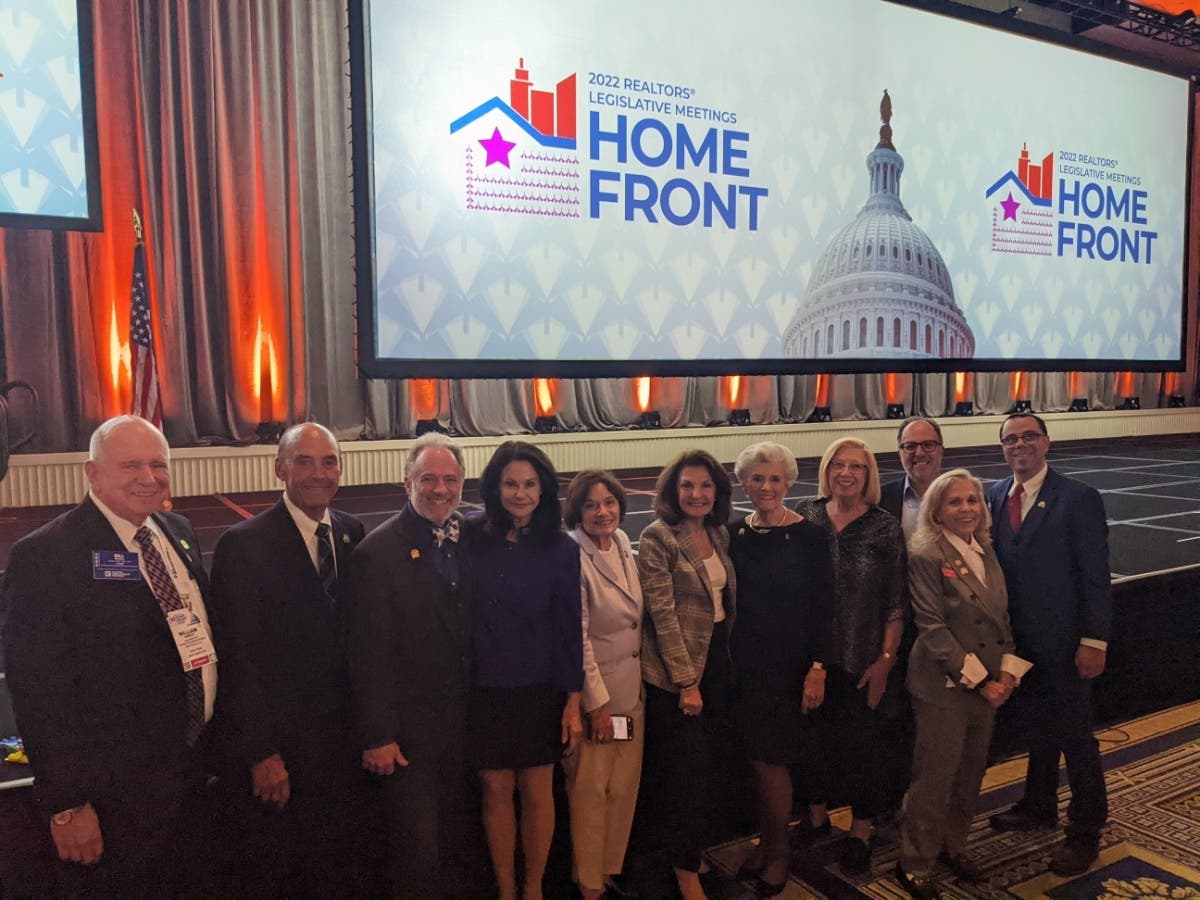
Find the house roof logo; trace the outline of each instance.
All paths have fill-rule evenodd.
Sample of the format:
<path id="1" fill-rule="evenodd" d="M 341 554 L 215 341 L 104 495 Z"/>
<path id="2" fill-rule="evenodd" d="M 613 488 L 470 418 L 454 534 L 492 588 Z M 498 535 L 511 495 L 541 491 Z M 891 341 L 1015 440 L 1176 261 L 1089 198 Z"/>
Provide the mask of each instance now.
<path id="1" fill-rule="evenodd" d="M 1054 203 L 1055 153 L 1046 154 L 1039 164 L 1032 163 L 1026 142 L 1019 155 L 1016 170 L 1009 169 L 986 190 L 984 197 L 992 203 L 992 251 L 1006 254 L 1040 256 L 1051 256 L 1054 252 Z"/>
<path id="2" fill-rule="evenodd" d="M 577 139 L 577 97 L 575 72 L 558 81 L 553 90 L 536 90 L 522 56 L 509 83 L 509 101 L 493 96 L 450 123 L 450 134 L 469 137 L 463 145 L 463 169 L 465 188 L 465 204 L 468 209 L 556 217 L 579 218 L 582 205 Z"/>

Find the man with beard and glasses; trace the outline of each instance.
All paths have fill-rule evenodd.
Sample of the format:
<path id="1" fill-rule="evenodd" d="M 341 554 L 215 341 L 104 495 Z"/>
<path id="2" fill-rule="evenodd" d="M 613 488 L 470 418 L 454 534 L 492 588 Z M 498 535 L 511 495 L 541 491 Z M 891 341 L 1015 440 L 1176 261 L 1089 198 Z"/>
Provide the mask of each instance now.
<path id="1" fill-rule="evenodd" d="M 354 880 L 366 877 L 360 841 L 354 839 L 369 788 L 350 742 L 347 672 L 339 618 L 351 553 L 364 534 L 363 525 L 352 515 L 330 508 L 342 475 L 339 443 L 329 429 L 312 422 L 290 427 L 281 437 L 274 467 L 284 488 L 282 497 L 269 509 L 228 529 L 217 543 L 212 564 L 214 622 L 222 655 L 222 692 L 215 721 L 218 740 L 229 764 L 235 815 L 231 828 L 256 846 L 256 865 L 244 868 L 247 879 L 238 888 L 252 895 L 340 896 L 354 893 Z"/>

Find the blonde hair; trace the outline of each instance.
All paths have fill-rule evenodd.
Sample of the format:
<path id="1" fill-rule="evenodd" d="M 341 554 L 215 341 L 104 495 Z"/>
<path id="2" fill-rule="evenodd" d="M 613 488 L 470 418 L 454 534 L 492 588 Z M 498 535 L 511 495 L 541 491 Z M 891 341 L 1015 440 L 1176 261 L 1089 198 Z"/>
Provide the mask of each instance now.
<path id="1" fill-rule="evenodd" d="M 932 482 L 923 496 L 918 516 L 918 527 L 911 540 L 912 549 L 936 542 L 943 534 L 944 526 L 934 518 L 944 503 L 945 497 L 956 481 L 965 480 L 971 483 L 979 499 L 983 513 L 973 535 L 980 545 L 985 547 L 991 544 L 990 528 L 991 524 L 990 511 L 981 481 L 964 468 L 958 468 L 943 473 Z"/>
<path id="2" fill-rule="evenodd" d="M 847 448 L 863 451 L 867 466 L 866 478 L 863 489 L 863 497 L 871 505 L 878 505 L 881 498 L 881 488 L 878 468 L 875 456 L 865 442 L 855 437 L 842 437 L 830 444 L 821 458 L 818 471 L 818 498 L 825 499 L 830 496 L 827 477 L 827 471 L 833 459 L 840 450 Z"/>

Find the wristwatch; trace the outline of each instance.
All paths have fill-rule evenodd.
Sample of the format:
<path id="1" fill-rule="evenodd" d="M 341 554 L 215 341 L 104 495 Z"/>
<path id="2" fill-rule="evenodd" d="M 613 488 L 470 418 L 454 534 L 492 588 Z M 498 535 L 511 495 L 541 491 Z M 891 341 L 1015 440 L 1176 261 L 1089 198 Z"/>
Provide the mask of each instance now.
<path id="1" fill-rule="evenodd" d="M 72 822 L 78 813 L 82 811 L 83 805 L 67 809 L 54 814 L 51 818 L 51 824 L 55 826 L 64 826 Z"/>

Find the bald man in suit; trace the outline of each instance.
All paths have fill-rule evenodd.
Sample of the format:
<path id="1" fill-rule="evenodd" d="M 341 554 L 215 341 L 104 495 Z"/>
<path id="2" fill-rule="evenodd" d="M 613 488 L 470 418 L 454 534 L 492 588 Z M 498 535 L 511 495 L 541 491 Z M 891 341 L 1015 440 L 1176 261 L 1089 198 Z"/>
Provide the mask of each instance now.
<path id="1" fill-rule="evenodd" d="M 341 477 L 341 451 L 332 432 L 316 422 L 292 426 L 281 437 L 274 466 L 284 491 L 273 507 L 225 531 L 215 548 L 212 569 L 214 623 L 223 654 L 223 689 L 214 725 L 229 764 L 237 814 L 234 826 L 258 847 L 260 861 L 251 869 L 260 880 L 240 886 L 247 893 L 273 896 L 284 893 L 331 897 L 368 891 L 362 841 L 354 838 L 365 805 L 366 781 L 350 745 L 347 671 L 339 608 L 352 550 L 364 536 L 364 526 L 353 515 L 331 508 Z"/>

